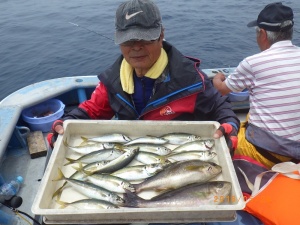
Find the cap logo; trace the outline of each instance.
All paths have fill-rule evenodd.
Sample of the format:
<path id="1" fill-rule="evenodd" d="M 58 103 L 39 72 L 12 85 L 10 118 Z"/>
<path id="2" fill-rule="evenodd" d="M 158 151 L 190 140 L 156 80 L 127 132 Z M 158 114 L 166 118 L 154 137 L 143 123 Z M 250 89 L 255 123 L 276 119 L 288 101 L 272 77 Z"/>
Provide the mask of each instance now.
<path id="1" fill-rule="evenodd" d="M 127 14 L 126 12 L 125 19 L 128 20 L 140 13 L 144 11 L 139 11 L 134 13 L 133 13 L 129 15 L 127 11 Z"/>

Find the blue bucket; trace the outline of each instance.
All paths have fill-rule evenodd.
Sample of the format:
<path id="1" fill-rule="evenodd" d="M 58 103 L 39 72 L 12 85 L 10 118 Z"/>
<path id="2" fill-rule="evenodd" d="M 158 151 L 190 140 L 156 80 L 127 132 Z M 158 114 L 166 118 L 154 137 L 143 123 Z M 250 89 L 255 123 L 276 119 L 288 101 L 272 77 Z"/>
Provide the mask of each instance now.
<path id="1" fill-rule="evenodd" d="M 232 92 L 228 94 L 229 99 L 231 102 L 235 102 L 248 101 L 249 99 L 249 91 L 246 89 L 241 92 L 236 92 L 238 93 Z"/>
<path id="2" fill-rule="evenodd" d="M 36 131 L 49 132 L 51 129 L 53 122 L 58 119 L 61 118 L 64 113 L 64 110 L 65 106 L 60 100 L 56 99 L 50 99 L 50 100 L 43 102 L 39 104 L 26 109 L 22 111 L 22 117 L 25 122 L 28 123 L 29 127 L 31 131 Z"/>

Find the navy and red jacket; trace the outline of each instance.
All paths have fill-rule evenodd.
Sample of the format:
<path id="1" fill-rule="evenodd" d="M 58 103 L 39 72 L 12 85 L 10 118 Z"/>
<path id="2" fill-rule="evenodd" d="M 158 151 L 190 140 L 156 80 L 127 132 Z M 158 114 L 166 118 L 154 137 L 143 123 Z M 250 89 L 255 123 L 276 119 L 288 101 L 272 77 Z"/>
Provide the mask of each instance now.
<path id="1" fill-rule="evenodd" d="M 121 120 L 175 120 L 198 121 L 217 121 L 220 123 L 229 123 L 235 126 L 238 131 L 239 127 L 239 120 L 233 111 L 231 105 L 226 96 L 222 96 L 213 86 L 211 80 L 198 68 L 200 64 L 199 60 L 183 56 L 175 47 L 164 41 L 163 46 L 168 56 L 167 73 L 164 80 L 156 85 L 155 93 L 152 95 L 147 104 L 140 114 L 136 111 L 131 95 L 123 91 L 120 79 L 120 66 L 123 59 L 122 54 L 112 66 L 98 76 L 100 81 L 90 99 L 80 104 L 79 107 L 68 113 L 63 119 L 110 119 L 114 116 Z"/>

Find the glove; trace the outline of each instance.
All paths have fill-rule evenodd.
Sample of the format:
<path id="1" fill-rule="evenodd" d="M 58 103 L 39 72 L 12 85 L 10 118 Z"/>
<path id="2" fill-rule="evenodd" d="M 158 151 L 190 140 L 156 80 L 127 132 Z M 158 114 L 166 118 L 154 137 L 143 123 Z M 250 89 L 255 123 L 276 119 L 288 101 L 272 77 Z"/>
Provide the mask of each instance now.
<path id="1" fill-rule="evenodd" d="M 62 134 L 63 132 L 63 131 L 60 127 L 58 130 L 57 126 L 60 125 L 58 126 L 63 126 L 63 121 L 61 120 L 58 120 L 54 121 L 54 122 L 52 126 L 51 132 L 49 132 L 47 136 L 47 140 L 50 146 L 53 148 L 58 136 L 58 134 Z"/>
<path id="2" fill-rule="evenodd" d="M 233 154 L 236 148 L 237 148 L 238 140 L 237 135 L 237 131 L 235 127 L 228 123 L 224 123 L 217 129 L 216 133 L 219 133 L 220 130 L 222 135 L 219 134 L 219 137 L 224 136 L 228 147 L 230 151 L 231 156 L 233 156 Z"/>

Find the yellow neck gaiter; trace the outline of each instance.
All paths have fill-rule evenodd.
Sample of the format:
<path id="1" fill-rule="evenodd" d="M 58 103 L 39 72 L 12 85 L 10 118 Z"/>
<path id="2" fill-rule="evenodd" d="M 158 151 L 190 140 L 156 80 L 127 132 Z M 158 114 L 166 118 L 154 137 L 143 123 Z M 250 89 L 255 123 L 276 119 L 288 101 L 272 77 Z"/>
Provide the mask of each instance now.
<path id="1" fill-rule="evenodd" d="M 129 94 L 133 94 L 134 92 L 133 72 L 133 68 L 124 58 L 122 61 L 120 69 L 120 75 L 121 83 L 123 91 L 127 92 Z M 168 63 L 168 58 L 166 53 L 164 49 L 162 47 L 161 52 L 161 53 L 158 59 L 155 63 L 145 75 L 147 77 L 154 79 L 158 78 L 161 75 Z"/>

